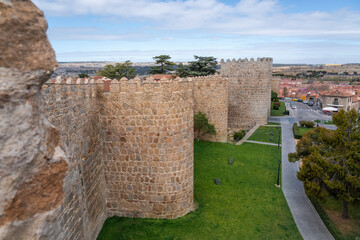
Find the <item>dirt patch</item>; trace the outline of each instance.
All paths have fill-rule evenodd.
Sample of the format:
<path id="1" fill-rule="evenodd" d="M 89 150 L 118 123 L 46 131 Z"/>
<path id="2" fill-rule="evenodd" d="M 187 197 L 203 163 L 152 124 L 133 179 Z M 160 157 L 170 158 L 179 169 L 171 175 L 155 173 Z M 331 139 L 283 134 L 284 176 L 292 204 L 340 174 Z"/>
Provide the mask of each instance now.
<path id="1" fill-rule="evenodd" d="M 326 214 L 327 214 L 330 219 L 335 225 L 341 234 L 346 235 L 351 233 L 355 233 L 360 234 L 360 221 L 355 220 L 351 219 L 344 219 L 341 212 L 333 211 L 325 209 Z"/>
<path id="2" fill-rule="evenodd" d="M 64 161 L 60 161 L 46 166 L 29 182 L 23 183 L 19 188 L 14 198 L 6 205 L 4 214 L 0 219 L 0 226 L 8 222 L 11 222 L 15 220 L 23 220 L 36 214 L 52 210 L 61 204 L 63 197 L 63 180 L 66 174 L 67 168 L 67 163 Z"/>

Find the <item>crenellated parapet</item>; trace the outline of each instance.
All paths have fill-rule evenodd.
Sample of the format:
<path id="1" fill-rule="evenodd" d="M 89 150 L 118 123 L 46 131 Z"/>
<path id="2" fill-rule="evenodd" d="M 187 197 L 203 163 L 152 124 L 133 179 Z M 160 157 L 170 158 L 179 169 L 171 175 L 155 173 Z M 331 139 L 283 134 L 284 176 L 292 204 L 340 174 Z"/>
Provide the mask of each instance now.
<path id="1" fill-rule="evenodd" d="M 272 75 L 272 65 L 273 61 L 272 58 L 259 58 L 255 61 L 252 57 L 249 61 L 246 57 L 245 59 L 221 61 L 221 75 L 229 79 L 229 118 L 228 116 L 229 126 L 232 129 L 246 129 L 251 127 L 257 123 L 266 123 L 270 112 L 271 85 Z"/>

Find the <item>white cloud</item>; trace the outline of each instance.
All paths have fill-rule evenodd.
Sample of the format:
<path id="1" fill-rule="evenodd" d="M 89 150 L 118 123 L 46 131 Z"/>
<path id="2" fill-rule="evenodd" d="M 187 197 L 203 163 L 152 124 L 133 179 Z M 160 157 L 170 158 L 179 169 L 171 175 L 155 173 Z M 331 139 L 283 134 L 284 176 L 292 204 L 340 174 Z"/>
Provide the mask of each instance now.
<path id="1" fill-rule="evenodd" d="M 240 0 L 237 4 L 233 5 L 226 4 L 216 0 L 172 0 L 168 1 L 150 0 L 138 0 L 134 1 L 122 0 L 33 0 L 48 15 L 64 16 L 81 15 L 95 15 L 113 17 L 113 16 L 135 22 L 138 21 L 152 21 L 154 24 L 154 28 L 166 30 L 196 30 L 208 32 L 210 31 L 220 33 L 233 33 L 243 35 L 286 36 L 319 36 L 323 35 L 330 36 L 353 35 L 360 36 L 360 13 L 344 9 L 332 13 L 324 12 L 315 12 L 295 13 L 287 14 L 277 0 Z"/>

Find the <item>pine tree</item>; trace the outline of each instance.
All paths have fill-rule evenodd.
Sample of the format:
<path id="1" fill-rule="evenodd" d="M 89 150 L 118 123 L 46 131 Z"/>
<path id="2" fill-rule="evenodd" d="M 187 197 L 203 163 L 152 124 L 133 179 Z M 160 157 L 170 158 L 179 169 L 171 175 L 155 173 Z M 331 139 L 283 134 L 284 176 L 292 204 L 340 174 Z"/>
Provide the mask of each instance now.
<path id="1" fill-rule="evenodd" d="M 132 62 L 129 60 L 123 63 L 117 63 L 114 65 L 107 65 L 101 70 L 97 73 L 97 75 L 102 76 L 104 76 L 111 79 L 115 79 L 119 80 L 124 77 L 131 79 L 135 77 L 136 76 L 134 67 L 132 67 Z"/>
<path id="2" fill-rule="evenodd" d="M 340 110 L 333 118 L 334 123 L 338 128 L 334 131 L 330 131 L 324 128 L 317 128 L 311 132 L 307 133 L 300 141 L 297 146 L 297 152 L 289 155 L 290 161 L 302 160 L 302 165 L 297 175 L 300 180 L 304 182 L 305 191 L 310 196 L 320 199 L 326 199 L 330 194 L 343 201 L 343 218 L 349 218 L 349 214 L 348 203 L 356 200 L 360 200 L 360 126 L 357 112 L 353 110 L 347 112 Z"/>
<path id="3" fill-rule="evenodd" d="M 176 65 L 174 62 L 168 61 L 172 58 L 168 55 L 159 55 L 161 56 L 156 56 L 152 58 L 155 60 L 155 63 L 161 65 L 159 66 L 152 66 L 150 70 L 147 72 L 150 74 L 165 74 L 168 72 L 173 70 L 173 66 Z"/>

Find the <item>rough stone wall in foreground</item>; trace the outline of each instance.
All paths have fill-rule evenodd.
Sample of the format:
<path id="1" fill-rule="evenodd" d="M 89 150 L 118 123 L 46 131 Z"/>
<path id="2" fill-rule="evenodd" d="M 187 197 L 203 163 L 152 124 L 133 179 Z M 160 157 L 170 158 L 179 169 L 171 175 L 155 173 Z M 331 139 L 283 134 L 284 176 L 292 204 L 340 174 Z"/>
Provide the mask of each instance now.
<path id="1" fill-rule="evenodd" d="M 207 135 L 205 136 L 205 140 L 209 141 L 222 142 L 227 142 L 228 122 L 228 80 L 219 75 L 217 76 L 211 76 L 199 77 L 193 78 L 194 84 L 194 114 L 201 112 L 206 113 L 208 117 L 210 123 L 214 125 L 217 131 L 217 135 L 213 136 Z"/>
<path id="2" fill-rule="evenodd" d="M 45 114 L 49 121 L 57 128 L 60 133 L 60 143 L 67 156 L 68 162 L 68 170 L 64 182 L 65 186 L 64 191 L 64 200 L 60 210 L 57 213 L 57 221 L 59 222 L 63 232 L 62 239 L 95 239 L 100 231 L 104 222 L 107 217 L 106 210 L 105 181 L 102 157 L 103 146 L 102 143 L 100 119 L 100 105 L 104 87 L 103 84 L 90 83 L 86 80 L 78 79 L 77 85 L 72 79 L 63 80 L 57 79 L 61 81 L 54 83 L 46 83 L 43 87 L 42 95 L 45 101 Z"/>
<path id="3" fill-rule="evenodd" d="M 47 24 L 41 11 L 30 1 L 25 0 L 21 1 L 0 0 L 0 143 L 0 239 L 61 239 L 61 227 L 56 218 L 63 201 L 63 185 L 68 166 L 64 153 L 60 146 L 58 131 L 45 119 L 41 106 L 41 85 L 49 78 L 57 64 L 54 53 L 46 36 Z"/>
<path id="4" fill-rule="evenodd" d="M 221 61 L 221 75 L 228 78 L 229 96 L 229 109 L 228 126 L 232 129 L 246 129 L 258 124 L 267 124 L 267 119 L 270 114 L 271 83 L 272 79 L 272 58 L 259 58 L 255 62 L 253 58 L 249 61 L 246 59 L 236 61 L 234 58 L 233 60 Z"/>
<path id="5" fill-rule="evenodd" d="M 151 78 L 141 84 L 140 78 L 128 81 L 122 78 L 121 83 L 114 80 L 110 85 L 110 92 L 104 94 L 105 106 L 101 114 L 104 133 L 105 137 L 104 154 L 105 172 L 108 195 L 107 205 L 109 216 L 115 215 L 130 217 L 155 218 L 166 218 L 173 219 L 184 215 L 193 209 L 193 85 L 191 81 L 177 79 L 173 81 L 161 80 L 158 84 Z"/>

